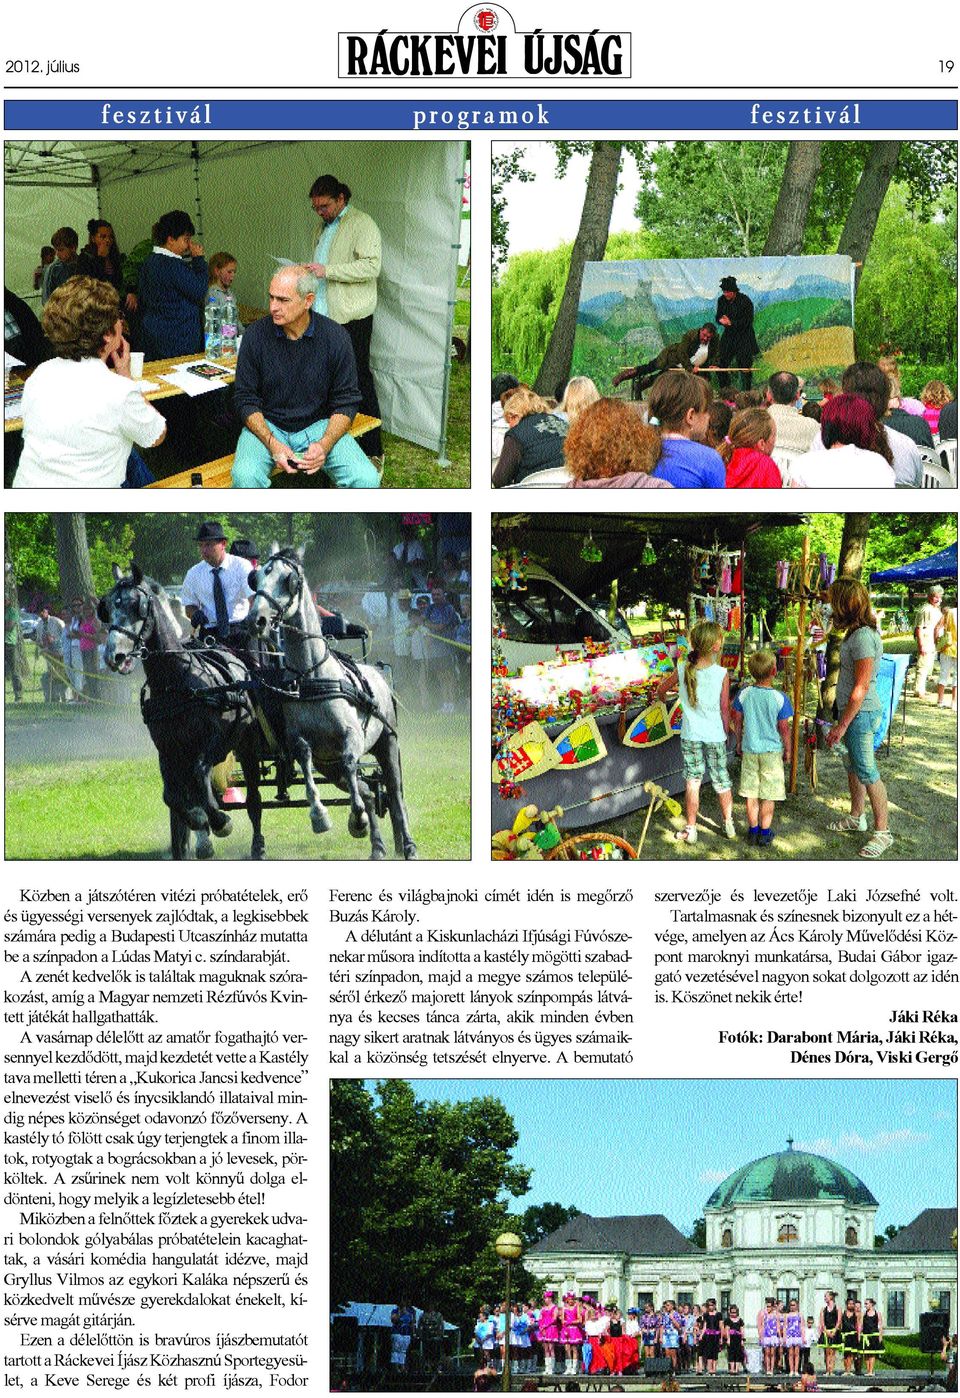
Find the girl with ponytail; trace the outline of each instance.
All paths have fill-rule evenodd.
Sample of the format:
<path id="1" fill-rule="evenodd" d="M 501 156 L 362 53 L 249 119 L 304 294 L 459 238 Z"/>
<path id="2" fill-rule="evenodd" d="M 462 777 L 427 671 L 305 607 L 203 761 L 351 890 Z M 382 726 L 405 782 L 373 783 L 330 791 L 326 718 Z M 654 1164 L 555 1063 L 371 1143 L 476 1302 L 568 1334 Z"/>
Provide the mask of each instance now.
<path id="1" fill-rule="evenodd" d="M 701 784 L 705 776 L 711 781 L 717 796 L 727 838 L 736 839 L 736 833 L 732 813 L 732 793 L 726 758 L 726 740 L 730 725 L 729 673 L 717 662 L 723 646 L 723 629 L 713 621 L 700 621 L 691 628 L 689 648 L 685 660 L 678 661 L 677 670 L 665 676 L 658 687 L 657 696 L 663 701 L 674 689 L 678 692 L 682 707 L 681 745 L 685 778 L 685 826 L 675 837 L 689 845 L 696 844 Z"/>

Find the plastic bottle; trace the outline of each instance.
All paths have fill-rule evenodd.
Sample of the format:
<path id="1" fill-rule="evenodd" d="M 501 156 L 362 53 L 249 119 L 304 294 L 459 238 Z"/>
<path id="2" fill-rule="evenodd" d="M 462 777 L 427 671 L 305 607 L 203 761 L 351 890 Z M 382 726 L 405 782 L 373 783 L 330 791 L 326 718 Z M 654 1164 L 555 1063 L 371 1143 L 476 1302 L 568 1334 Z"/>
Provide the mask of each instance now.
<path id="1" fill-rule="evenodd" d="M 204 333 L 204 354 L 207 359 L 218 359 L 222 352 L 222 325 L 220 308 L 213 297 L 209 298 L 205 310 Z"/>
<path id="2" fill-rule="evenodd" d="M 221 307 L 221 354 L 223 358 L 235 358 L 237 353 L 238 319 L 238 312 L 236 303 L 231 292 L 227 293 L 226 298 Z"/>

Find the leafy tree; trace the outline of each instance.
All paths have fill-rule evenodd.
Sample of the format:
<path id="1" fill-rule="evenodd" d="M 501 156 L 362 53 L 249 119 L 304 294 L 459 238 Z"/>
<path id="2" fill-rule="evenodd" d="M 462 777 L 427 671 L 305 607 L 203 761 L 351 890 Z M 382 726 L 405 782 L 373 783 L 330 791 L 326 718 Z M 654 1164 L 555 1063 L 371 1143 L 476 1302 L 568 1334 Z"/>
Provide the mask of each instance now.
<path id="1" fill-rule="evenodd" d="M 533 172 L 523 167 L 524 148 L 515 148 L 509 151 L 493 154 L 491 161 L 491 238 L 492 262 L 494 277 L 507 260 L 509 239 L 508 204 L 507 188 L 511 181 L 527 183 L 535 178 Z"/>
<path id="2" fill-rule="evenodd" d="M 340 1278 L 333 1278 L 335 1300 L 388 1300 L 405 1297 L 417 1304 L 432 1298 L 447 1317 L 464 1321 L 501 1289 L 501 1265 L 491 1245 L 498 1232 L 517 1227 L 520 1221 L 511 1217 L 505 1198 L 522 1196 L 529 1188 L 530 1171 L 511 1160 L 519 1136 L 508 1112 L 495 1097 L 480 1097 L 453 1103 L 419 1101 L 412 1085 L 400 1079 L 377 1084 L 378 1101 L 369 1108 L 358 1093 L 337 1093 L 331 1119 L 331 1147 L 336 1170 L 351 1170 L 351 1144 L 361 1132 L 369 1142 L 374 1172 L 373 1188 L 365 1187 L 336 1238 L 336 1257 L 343 1262 L 351 1287 L 361 1289 L 350 1296 Z M 362 1175 L 368 1171 L 366 1158 L 361 1160 Z"/>
<path id="3" fill-rule="evenodd" d="M 580 1214 L 582 1210 L 575 1206 L 562 1206 L 556 1201 L 528 1207 L 521 1216 L 521 1235 L 527 1247 L 531 1246 Z"/>
<path id="4" fill-rule="evenodd" d="M 903 1229 L 905 1225 L 891 1225 L 887 1226 L 882 1234 L 875 1235 L 874 1246 L 878 1249 L 882 1249 L 888 1241 L 892 1241 Z"/>
<path id="5" fill-rule="evenodd" d="M 548 252 L 521 253 L 511 258 L 501 281 L 493 287 L 492 310 L 492 360 L 494 373 L 511 372 L 522 382 L 533 383 L 542 360 L 567 278 L 572 246 L 568 242 Z M 641 259 L 669 255 L 659 237 L 640 231 L 613 235 L 608 239 L 603 260 L 612 261 Z"/>
<path id="6" fill-rule="evenodd" d="M 689 1241 L 699 1248 L 706 1249 L 706 1225 L 705 1218 L 701 1216 L 696 1218 L 693 1223 L 691 1231 L 687 1236 Z"/>

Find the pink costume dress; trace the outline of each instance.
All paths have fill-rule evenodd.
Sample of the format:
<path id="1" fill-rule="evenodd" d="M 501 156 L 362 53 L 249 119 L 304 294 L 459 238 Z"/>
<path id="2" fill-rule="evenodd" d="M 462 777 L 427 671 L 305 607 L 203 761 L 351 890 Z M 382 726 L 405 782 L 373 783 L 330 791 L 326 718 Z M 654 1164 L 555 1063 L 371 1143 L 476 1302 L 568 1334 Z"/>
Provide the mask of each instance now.
<path id="1" fill-rule="evenodd" d="M 582 1344 L 584 1336 L 579 1307 L 564 1307 L 562 1314 L 562 1325 L 560 1333 L 560 1340 L 561 1344 L 577 1345 Z"/>
<path id="2" fill-rule="evenodd" d="M 540 1343 L 553 1344 L 558 1342 L 560 1337 L 560 1329 L 559 1308 L 555 1305 L 545 1305 L 541 1308 L 536 1337 Z"/>

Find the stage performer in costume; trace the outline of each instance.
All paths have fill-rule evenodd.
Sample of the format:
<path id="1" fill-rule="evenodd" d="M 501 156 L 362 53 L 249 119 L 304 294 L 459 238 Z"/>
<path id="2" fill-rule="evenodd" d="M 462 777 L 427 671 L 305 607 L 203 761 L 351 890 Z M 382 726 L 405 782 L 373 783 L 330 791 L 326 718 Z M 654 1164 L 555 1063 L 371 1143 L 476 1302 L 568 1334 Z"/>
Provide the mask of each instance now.
<path id="1" fill-rule="evenodd" d="M 872 1376 L 877 1356 L 883 1352 L 883 1323 L 874 1298 L 867 1298 L 861 1321 L 861 1350 L 865 1364 L 866 1376 Z"/>
<path id="2" fill-rule="evenodd" d="M 663 1310 L 660 1316 L 660 1325 L 658 1333 L 658 1341 L 662 1348 L 665 1356 L 670 1359 L 673 1373 L 677 1372 L 679 1363 L 679 1347 L 682 1322 L 672 1300 L 666 1300 L 664 1304 Z"/>
<path id="3" fill-rule="evenodd" d="M 729 1373 L 739 1373 L 745 1363 L 744 1330 L 744 1322 L 736 1305 L 730 1305 L 728 1317 L 724 1330 L 724 1338 L 727 1348 L 727 1358 Z"/>
<path id="4" fill-rule="evenodd" d="M 624 1327 L 623 1350 L 624 1358 L 622 1373 L 627 1374 L 638 1371 L 641 1362 L 640 1349 L 640 1328 L 639 1311 L 638 1307 L 629 1307 Z"/>
<path id="5" fill-rule="evenodd" d="M 740 369 L 741 388 L 748 391 L 752 386 L 752 366 L 754 358 L 760 351 L 753 326 L 754 310 L 752 300 L 740 291 L 735 276 L 721 278 L 720 286 L 721 294 L 717 301 L 716 320 L 723 328 L 716 356 L 716 366 L 721 369 L 735 366 Z M 725 374 L 721 378 L 720 388 L 727 394 L 727 380 L 734 376 Z"/>
<path id="6" fill-rule="evenodd" d="M 799 1303 L 795 1299 L 789 1303 L 788 1313 L 784 1319 L 783 1330 L 784 1346 L 787 1352 L 788 1368 L 790 1375 L 799 1375 L 800 1369 L 800 1352 L 804 1345 L 805 1335 L 803 1318 L 799 1310 Z"/>
<path id="7" fill-rule="evenodd" d="M 591 1308 L 591 1313 L 587 1315 L 584 1325 L 586 1339 L 584 1348 L 590 1347 L 589 1363 L 585 1360 L 585 1372 L 592 1374 L 606 1373 L 606 1360 L 603 1349 L 609 1330 L 609 1316 L 602 1305 L 595 1303 Z"/>
<path id="8" fill-rule="evenodd" d="M 658 1334 L 660 1326 L 660 1317 L 654 1310 L 652 1303 L 646 1302 L 640 1320 L 640 1336 L 644 1358 L 653 1359 L 656 1355 L 656 1349 Z"/>
<path id="9" fill-rule="evenodd" d="M 840 1332 L 842 1344 L 844 1372 L 850 1374 L 853 1370 L 854 1362 L 860 1355 L 860 1322 L 857 1313 L 855 1300 L 851 1297 L 847 1301 L 845 1309 L 840 1318 Z"/>
<path id="10" fill-rule="evenodd" d="M 825 1371 L 827 1375 L 833 1375 L 837 1352 L 842 1346 L 840 1334 L 840 1315 L 836 1300 L 836 1293 L 827 1290 L 824 1299 L 824 1305 L 820 1317 L 820 1343 L 824 1349 Z"/>
<path id="11" fill-rule="evenodd" d="M 579 1351 L 584 1339 L 583 1318 L 582 1306 L 573 1292 L 567 1292 L 563 1298 L 562 1320 L 560 1334 L 560 1343 L 566 1348 L 566 1363 L 564 1372 L 575 1376 L 579 1371 Z"/>
<path id="12" fill-rule="evenodd" d="M 781 1325 L 774 1298 L 768 1297 L 765 1302 L 765 1309 L 759 1313 L 757 1325 L 759 1341 L 763 1353 L 764 1373 L 770 1375 L 775 1372 L 776 1356 L 782 1342 Z"/>
<path id="13" fill-rule="evenodd" d="M 560 1313 L 556 1303 L 556 1290 L 546 1289 L 543 1294 L 543 1304 L 540 1310 L 538 1323 L 537 1338 L 543 1349 L 544 1359 L 544 1370 L 546 1374 L 553 1374 L 555 1370 L 554 1362 L 555 1348 L 560 1338 Z"/>
<path id="14" fill-rule="evenodd" d="M 719 1353 L 722 1336 L 722 1318 L 716 1307 L 715 1298 L 708 1298 L 701 1318 L 700 1341 L 700 1354 L 705 1364 L 706 1372 L 712 1374 L 716 1373 L 716 1364 Z"/>
<path id="15" fill-rule="evenodd" d="M 681 368 L 695 372 L 711 367 L 716 361 L 717 333 L 714 324 L 709 322 L 687 331 L 680 340 L 665 347 L 652 359 L 646 363 L 632 368 L 624 368 L 615 375 L 612 381 L 614 387 L 625 381 L 633 380 L 633 397 L 639 400 L 645 387 L 667 369 Z"/>

